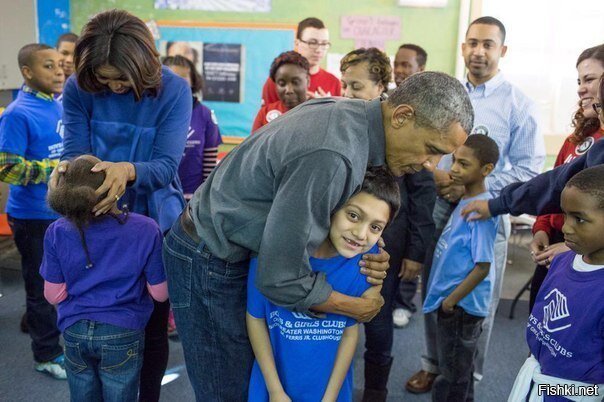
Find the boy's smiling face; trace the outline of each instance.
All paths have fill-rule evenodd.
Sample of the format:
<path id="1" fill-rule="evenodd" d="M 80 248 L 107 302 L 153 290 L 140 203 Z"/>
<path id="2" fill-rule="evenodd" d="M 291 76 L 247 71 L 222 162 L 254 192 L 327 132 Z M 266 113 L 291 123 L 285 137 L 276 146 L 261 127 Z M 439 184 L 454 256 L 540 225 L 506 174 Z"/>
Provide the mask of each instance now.
<path id="1" fill-rule="evenodd" d="M 54 49 L 38 50 L 32 57 L 31 65 L 23 66 L 22 73 L 28 84 L 32 89 L 48 94 L 54 94 L 62 92 L 65 79 L 63 68 L 63 57 L 59 52 Z"/>
<path id="2" fill-rule="evenodd" d="M 574 187 L 567 187 L 563 191 L 561 197 L 561 207 L 564 212 L 565 218 L 565 222 L 562 231 L 564 233 L 565 243 L 568 247 L 577 253 L 586 257 L 586 262 L 599 264 L 604 262 L 602 258 L 604 255 L 604 237 L 602 234 L 602 228 L 604 228 L 604 211 L 601 207 L 597 198 Z"/>
<path id="3" fill-rule="evenodd" d="M 378 241 L 390 217 L 390 207 L 386 202 L 366 192 L 362 192 L 349 199 L 347 203 L 332 216 L 329 237 L 329 241 L 334 251 L 346 258 L 351 258 L 359 254 L 369 251 Z"/>

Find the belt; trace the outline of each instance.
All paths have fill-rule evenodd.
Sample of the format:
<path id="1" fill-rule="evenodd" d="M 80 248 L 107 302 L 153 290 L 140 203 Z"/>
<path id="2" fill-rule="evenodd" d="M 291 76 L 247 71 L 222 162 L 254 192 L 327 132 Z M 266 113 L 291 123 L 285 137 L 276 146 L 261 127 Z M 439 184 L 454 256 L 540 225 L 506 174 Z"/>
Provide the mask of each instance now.
<path id="1" fill-rule="evenodd" d="M 190 207 L 188 204 L 183 211 L 180 217 L 180 222 L 181 226 L 186 234 L 193 240 L 198 243 L 201 243 L 201 239 L 197 232 L 195 225 L 191 217 Z"/>

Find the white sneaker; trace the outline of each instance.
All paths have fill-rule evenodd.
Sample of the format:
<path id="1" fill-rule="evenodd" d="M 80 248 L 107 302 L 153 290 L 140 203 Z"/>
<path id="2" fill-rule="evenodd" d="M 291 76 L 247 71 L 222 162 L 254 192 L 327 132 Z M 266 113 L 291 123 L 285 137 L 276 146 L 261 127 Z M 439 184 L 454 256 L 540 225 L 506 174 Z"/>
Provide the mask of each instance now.
<path id="1" fill-rule="evenodd" d="M 410 320 L 409 320 L 412 314 L 414 314 L 410 311 L 406 309 L 400 308 L 398 308 L 393 310 L 393 323 L 396 328 L 402 328 L 408 325 Z"/>
<path id="2" fill-rule="evenodd" d="M 56 379 L 61 380 L 66 380 L 67 377 L 64 365 L 64 355 L 60 355 L 60 356 L 48 362 L 38 363 L 35 364 L 35 369 L 36 371 L 45 373 Z"/>

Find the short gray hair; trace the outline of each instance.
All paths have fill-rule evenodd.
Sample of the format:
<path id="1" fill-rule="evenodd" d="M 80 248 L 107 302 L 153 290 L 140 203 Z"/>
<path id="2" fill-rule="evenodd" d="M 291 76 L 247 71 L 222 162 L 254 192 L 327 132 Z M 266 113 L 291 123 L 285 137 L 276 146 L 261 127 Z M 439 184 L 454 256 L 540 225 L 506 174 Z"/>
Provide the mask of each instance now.
<path id="1" fill-rule="evenodd" d="M 399 85 L 388 99 L 388 104 L 395 109 L 398 105 L 406 104 L 412 106 L 415 111 L 415 121 L 417 125 L 444 133 L 455 123 L 459 122 L 463 129 L 469 134 L 473 128 L 474 114 L 473 108 L 468 95 L 462 84 L 456 79 L 444 73 L 436 72 L 419 72 L 406 79 Z"/>

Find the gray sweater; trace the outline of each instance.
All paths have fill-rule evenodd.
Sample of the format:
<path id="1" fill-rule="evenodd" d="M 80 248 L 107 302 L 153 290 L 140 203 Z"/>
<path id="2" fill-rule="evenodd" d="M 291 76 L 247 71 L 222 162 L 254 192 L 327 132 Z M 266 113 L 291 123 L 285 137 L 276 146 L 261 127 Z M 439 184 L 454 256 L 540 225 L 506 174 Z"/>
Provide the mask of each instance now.
<path id="1" fill-rule="evenodd" d="M 295 311 L 305 312 L 312 306 L 326 301 L 332 290 L 323 273 L 311 272 L 309 257 L 328 235 L 331 215 L 343 205 L 360 188 L 368 165 L 379 166 L 385 164 L 385 147 L 380 100 L 369 101 L 322 98 L 308 101 L 263 127 L 228 154 L 205 182 L 195 193 L 191 201 L 192 217 L 199 235 L 214 255 L 228 262 L 236 262 L 249 258 L 250 253 L 258 253 L 258 271 L 256 286 L 272 302 Z"/>

